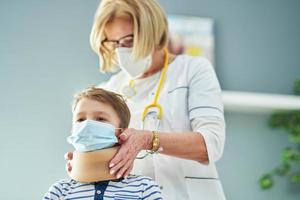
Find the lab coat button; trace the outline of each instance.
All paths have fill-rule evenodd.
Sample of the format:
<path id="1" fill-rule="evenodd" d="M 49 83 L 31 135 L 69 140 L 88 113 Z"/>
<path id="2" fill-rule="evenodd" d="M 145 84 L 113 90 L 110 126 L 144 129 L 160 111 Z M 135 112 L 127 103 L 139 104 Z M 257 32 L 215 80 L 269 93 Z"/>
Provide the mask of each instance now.
<path id="1" fill-rule="evenodd" d="M 161 189 L 159 190 L 163 190 L 163 186 L 158 187 Z"/>

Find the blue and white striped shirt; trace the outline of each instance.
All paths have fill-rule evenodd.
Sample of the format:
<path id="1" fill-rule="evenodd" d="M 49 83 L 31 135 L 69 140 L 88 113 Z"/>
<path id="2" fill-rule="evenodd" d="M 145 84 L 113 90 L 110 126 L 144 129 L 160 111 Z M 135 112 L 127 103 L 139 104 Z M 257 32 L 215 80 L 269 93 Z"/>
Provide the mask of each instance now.
<path id="1" fill-rule="evenodd" d="M 135 200 L 139 199 L 152 200 L 162 200 L 161 193 L 159 186 L 150 178 L 143 176 L 131 175 L 124 179 L 113 180 L 107 181 L 103 181 L 92 183 L 82 183 L 71 179 L 67 179 L 61 180 L 53 184 L 45 195 L 43 200 L 78 200 L 76 199 L 85 200 Z"/>

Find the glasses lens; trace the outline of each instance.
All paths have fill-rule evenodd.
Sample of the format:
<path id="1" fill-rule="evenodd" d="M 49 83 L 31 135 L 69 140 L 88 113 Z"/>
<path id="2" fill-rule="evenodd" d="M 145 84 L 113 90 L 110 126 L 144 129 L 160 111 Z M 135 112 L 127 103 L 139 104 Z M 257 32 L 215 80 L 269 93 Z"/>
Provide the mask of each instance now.
<path id="1" fill-rule="evenodd" d="M 118 41 L 103 40 L 102 45 L 106 48 L 111 51 L 113 51 L 118 47 L 125 47 L 129 48 L 133 47 L 133 42 L 134 40 L 133 35 L 129 35 L 129 36 L 123 38 Z"/>
<path id="2" fill-rule="evenodd" d="M 129 47 L 127 48 L 133 47 L 133 40 L 134 40 L 133 36 L 129 36 L 127 37 L 126 37 L 122 39 L 119 41 L 120 45 L 120 46 L 125 47 Z"/>

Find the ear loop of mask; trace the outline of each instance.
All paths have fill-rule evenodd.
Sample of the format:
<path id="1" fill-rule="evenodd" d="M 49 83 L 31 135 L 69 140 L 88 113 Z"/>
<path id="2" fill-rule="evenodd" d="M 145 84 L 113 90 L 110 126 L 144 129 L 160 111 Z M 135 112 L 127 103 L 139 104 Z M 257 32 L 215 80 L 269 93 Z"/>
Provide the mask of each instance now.
<path id="1" fill-rule="evenodd" d="M 156 103 L 158 102 L 158 98 L 163 84 L 165 80 L 167 69 L 168 69 L 169 57 L 167 49 L 164 49 L 165 53 L 165 60 L 164 65 L 160 79 L 158 83 L 158 85 L 154 98 L 153 103 L 146 106 L 142 114 L 142 130 L 145 130 L 145 128 L 148 130 L 155 131 L 153 130 L 157 131 L 159 127 L 161 119 L 163 114 L 163 110 L 160 104 Z M 137 155 L 136 159 L 142 159 L 148 156 L 150 153 L 148 150 L 144 155 L 138 156 Z M 162 149 L 158 150 L 161 151 Z"/>

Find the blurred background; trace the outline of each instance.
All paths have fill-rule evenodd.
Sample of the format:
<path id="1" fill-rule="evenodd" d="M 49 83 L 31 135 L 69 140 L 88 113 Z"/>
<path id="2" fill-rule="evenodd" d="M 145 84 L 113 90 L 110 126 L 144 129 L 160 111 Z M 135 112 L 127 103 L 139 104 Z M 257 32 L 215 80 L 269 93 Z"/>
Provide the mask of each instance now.
<path id="1" fill-rule="evenodd" d="M 0 189 L 1 199 L 40 199 L 52 183 L 67 176 L 65 170 L 64 152 L 73 149 L 65 142 L 71 127 L 71 102 L 73 93 L 93 84 L 98 84 L 108 79 L 110 74 L 104 75 L 98 72 L 98 57 L 92 51 L 89 45 L 89 36 L 94 14 L 99 3 L 99 0 L 0 0 L 0 159 Z M 293 82 L 300 77 L 300 0 L 294 0 L 158 0 L 168 14 L 188 15 L 212 18 L 215 23 L 215 67 L 221 86 L 225 90 L 257 92 L 292 95 Z M 281 130 L 271 130 L 267 123 L 270 113 L 232 112 L 226 111 L 227 135 L 224 155 L 216 165 L 228 200 L 253 199 L 260 200 L 267 199 L 280 200 L 285 199 L 298 200 L 300 195 L 299 185 L 292 184 L 288 179 L 276 177 L 276 183 L 271 190 L 264 191 L 260 189 L 259 182 L 261 175 L 272 169 L 281 161 L 280 152 L 289 144 L 286 133 Z"/>

